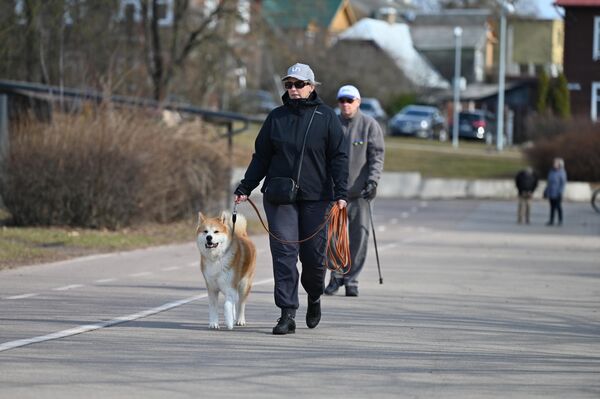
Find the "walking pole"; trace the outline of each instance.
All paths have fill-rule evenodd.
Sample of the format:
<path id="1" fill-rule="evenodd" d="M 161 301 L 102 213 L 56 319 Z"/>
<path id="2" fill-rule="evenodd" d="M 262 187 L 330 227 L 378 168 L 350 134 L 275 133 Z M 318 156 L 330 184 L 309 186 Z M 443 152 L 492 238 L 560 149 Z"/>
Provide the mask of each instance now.
<path id="1" fill-rule="evenodd" d="M 378 253 L 378 249 L 375 231 L 372 212 L 371 202 L 372 201 L 368 200 L 370 221 L 373 237 L 374 242 L 377 265 L 379 276 L 379 283 L 383 285 L 383 281 L 381 273 L 380 262 Z"/>

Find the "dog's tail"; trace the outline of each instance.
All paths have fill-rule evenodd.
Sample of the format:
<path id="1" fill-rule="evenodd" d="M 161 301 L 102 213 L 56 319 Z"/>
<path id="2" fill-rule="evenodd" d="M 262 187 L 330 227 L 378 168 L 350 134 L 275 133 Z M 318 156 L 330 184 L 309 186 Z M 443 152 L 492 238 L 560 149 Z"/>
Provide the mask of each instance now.
<path id="1" fill-rule="evenodd" d="M 242 236 L 247 236 L 247 221 L 245 217 L 241 214 L 237 213 L 236 217 L 235 230 L 235 234 Z M 227 221 L 227 226 L 228 224 L 230 228 L 234 228 L 233 223 L 232 214 L 226 211 L 224 211 L 221 216 L 222 220 Z"/>

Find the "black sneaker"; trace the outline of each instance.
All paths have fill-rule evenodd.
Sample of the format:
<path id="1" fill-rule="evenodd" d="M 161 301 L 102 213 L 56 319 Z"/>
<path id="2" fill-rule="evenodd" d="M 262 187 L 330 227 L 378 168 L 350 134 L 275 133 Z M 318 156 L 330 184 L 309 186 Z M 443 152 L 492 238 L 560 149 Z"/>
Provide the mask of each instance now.
<path id="1" fill-rule="evenodd" d="M 333 276 L 331 276 L 330 281 L 328 285 L 325 289 L 323 294 L 330 295 L 334 295 L 339 289 L 343 284 L 343 280 L 337 278 Z"/>
<path id="2" fill-rule="evenodd" d="M 283 335 L 296 333 L 295 332 L 296 325 L 295 320 L 295 312 L 289 309 L 282 309 L 282 316 L 278 319 L 277 324 L 272 330 L 272 334 L 277 335 Z"/>
<path id="3" fill-rule="evenodd" d="M 349 297 L 357 297 L 358 295 L 358 287 L 356 286 L 346 286 L 346 290 L 345 295 Z"/>
<path id="4" fill-rule="evenodd" d="M 308 306 L 306 316 L 306 323 L 309 328 L 315 328 L 319 324 L 321 317 L 321 304 L 320 299 L 314 302 L 309 299 L 308 302 Z"/>

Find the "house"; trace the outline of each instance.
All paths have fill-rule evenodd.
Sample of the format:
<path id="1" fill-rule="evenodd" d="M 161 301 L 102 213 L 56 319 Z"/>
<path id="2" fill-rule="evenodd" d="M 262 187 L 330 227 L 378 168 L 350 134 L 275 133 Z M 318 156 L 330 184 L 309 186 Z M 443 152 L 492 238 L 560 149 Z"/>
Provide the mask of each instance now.
<path id="1" fill-rule="evenodd" d="M 364 18 L 338 36 L 338 40 L 329 51 L 330 58 L 337 60 L 337 64 L 343 66 L 354 66 L 336 71 L 335 75 L 329 77 L 328 85 L 339 87 L 340 84 L 349 83 L 357 84 L 370 97 L 376 97 L 384 101 L 395 95 L 401 94 L 416 93 L 446 89 L 450 87 L 449 82 L 440 75 L 414 47 L 409 28 L 405 23 L 389 23 L 385 21 L 368 18 Z"/>
<path id="2" fill-rule="evenodd" d="M 536 77 L 543 70 L 549 75 L 555 77 L 563 71 L 563 58 L 564 26 L 563 21 L 559 20 L 519 17 L 508 20 L 508 36 L 509 48 L 507 74 L 515 76 L 527 76 Z"/>
<path id="3" fill-rule="evenodd" d="M 262 16 L 275 32 L 293 38 L 289 43 L 295 43 L 298 47 L 315 43 L 317 38 L 323 38 L 327 43 L 334 36 L 348 28 L 356 22 L 356 17 L 349 0 L 308 0 L 296 1 L 262 0 Z"/>
<path id="4" fill-rule="evenodd" d="M 557 0 L 555 4 L 564 8 L 564 27 L 565 31 L 564 44 L 564 71 L 569 83 L 571 106 L 571 111 L 574 116 L 582 116 L 596 122 L 600 122 L 600 0 Z"/>
<path id="5" fill-rule="evenodd" d="M 454 77 L 454 64 L 456 45 L 454 33 L 455 26 L 462 28 L 461 45 L 461 76 L 469 83 L 479 83 L 484 82 L 487 70 L 491 69 L 493 61 L 493 53 L 495 41 L 488 21 L 491 17 L 491 12 L 488 10 L 473 9 L 449 10 L 438 13 L 416 13 L 410 24 L 410 28 L 415 47 L 419 53 L 426 57 L 445 79 L 452 81 Z"/>

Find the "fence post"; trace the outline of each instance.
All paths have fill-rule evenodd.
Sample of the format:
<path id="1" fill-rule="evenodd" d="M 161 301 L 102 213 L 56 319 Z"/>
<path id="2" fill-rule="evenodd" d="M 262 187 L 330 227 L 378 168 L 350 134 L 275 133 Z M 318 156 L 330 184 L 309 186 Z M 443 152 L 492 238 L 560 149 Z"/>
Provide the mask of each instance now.
<path id="1" fill-rule="evenodd" d="M 8 96 L 4 94 L 0 94 L 0 162 L 8 153 L 9 142 L 8 121 L 9 118 L 8 113 Z"/>
<path id="2" fill-rule="evenodd" d="M 0 94 L 0 178 L 2 177 L 1 174 L 4 173 L 3 161 L 5 156 L 8 156 L 9 147 L 9 143 L 8 120 L 9 119 L 8 112 L 8 96 L 4 94 Z M 4 206 L 2 198 L 0 196 L 0 208 Z"/>

